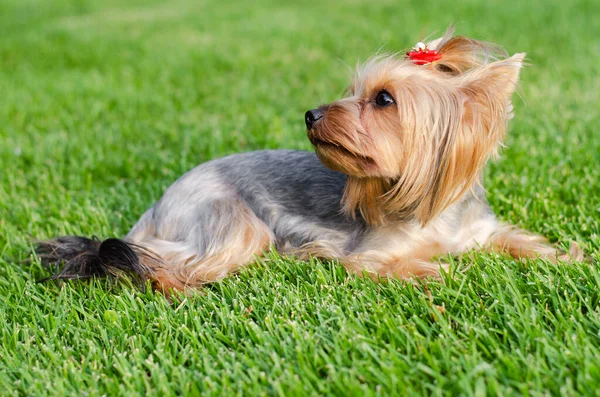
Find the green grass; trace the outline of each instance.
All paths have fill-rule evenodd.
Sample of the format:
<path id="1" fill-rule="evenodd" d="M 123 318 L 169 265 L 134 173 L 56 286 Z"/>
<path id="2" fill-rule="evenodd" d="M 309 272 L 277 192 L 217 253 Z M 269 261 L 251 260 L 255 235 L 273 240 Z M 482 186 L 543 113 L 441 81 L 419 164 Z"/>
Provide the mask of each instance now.
<path id="1" fill-rule="evenodd" d="M 599 394 L 600 385 L 600 273 L 596 265 L 600 254 L 600 29 L 597 1 L 542 1 L 520 2 L 459 0 L 437 4 L 427 1 L 313 1 L 300 3 L 187 1 L 0 0 L 0 395 L 176 395 L 181 393 L 215 395 L 374 395 L 380 393 L 402 395 L 547 395 Z M 594 263 L 557 267 L 539 260 L 522 264 L 500 256 L 472 254 L 455 260 L 456 277 L 422 287 L 391 281 L 378 284 L 346 273 L 338 263 L 292 262 L 273 255 L 242 273 L 170 304 L 160 295 L 104 280 L 72 284 L 38 284 L 34 281 L 49 274 L 37 264 L 19 264 L 32 256 L 31 239 L 67 234 L 122 236 L 180 174 L 201 162 L 231 153 L 266 148 L 310 149 L 303 126 L 303 111 L 339 97 L 348 83 L 349 67 L 378 49 L 393 51 L 413 46 L 422 33 L 440 33 L 454 21 L 459 33 L 502 44 L 511 52 L 527 51 L 532 66 L 524 69 L 516 114 L 502 158 L 487 169 L 486 180 L 490 203 L 501 218 L 543 234 L 564 245 L 577 239 L 594 259 Z"/>

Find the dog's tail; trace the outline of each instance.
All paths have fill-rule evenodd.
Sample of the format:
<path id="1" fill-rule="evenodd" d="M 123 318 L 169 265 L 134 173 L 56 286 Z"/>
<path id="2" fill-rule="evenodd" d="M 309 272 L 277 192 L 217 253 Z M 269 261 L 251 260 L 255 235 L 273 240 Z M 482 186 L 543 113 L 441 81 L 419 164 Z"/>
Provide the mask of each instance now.
<path id="1" fill-rule="evenodd" d="M 118 277 L 125 274 L 129 275 L 131 279 L 143 286 L 146 280 L 153 279 L 153 274 L 162 267 L 162 260 L 153 252 L 141 246 L 116 238 L 111 238 L 101 241 L 96 238 L 89 238 L 77 236 L 65 236 L 37 243 L 36 252 L 43 265 L 58 265 L 62 267 L 56 274 L 39 281 L 58 280 L 89 279 L 95 277 L 105 277 L 109 276 Z"/>

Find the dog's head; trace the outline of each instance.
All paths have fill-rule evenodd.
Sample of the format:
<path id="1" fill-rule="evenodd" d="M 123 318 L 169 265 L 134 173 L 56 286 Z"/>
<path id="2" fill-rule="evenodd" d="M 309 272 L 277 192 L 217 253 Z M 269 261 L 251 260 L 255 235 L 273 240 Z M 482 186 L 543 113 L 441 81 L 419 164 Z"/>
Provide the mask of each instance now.
<path id="1" fill-rule="evenodd" d="M 512 114 L 511 96 L 515 90 L 525 54 L 521 53 L 508 58 L 496 47 L 463 37 L 453 37 L 450 29 L 444 37 L 429 43 L 427 50 L 442 57 L 436 62 L 420 65 L 411 57 L 377 56 L 358 68 L 345 98 L 306 112 L 305 118 L 309 138 L 322 162 L 328 167 L 349 175 L 344 200 L 345 209 L 352 215 L 358 209 L 369 223 L 378 223 L 391 215 L 417 218 L 423 225 L 440 213 L 464 194 L 477 180 L 485 163 L 496 152 L 504 137 L 507 123 Z"/>

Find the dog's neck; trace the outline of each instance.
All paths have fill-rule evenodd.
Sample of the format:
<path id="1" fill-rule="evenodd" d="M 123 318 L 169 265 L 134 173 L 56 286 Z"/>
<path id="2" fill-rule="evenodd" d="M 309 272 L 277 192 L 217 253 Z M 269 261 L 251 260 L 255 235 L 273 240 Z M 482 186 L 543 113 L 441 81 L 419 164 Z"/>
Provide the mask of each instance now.
<path id="1" fill-rule="evenodd" d="M 369 177 L 361 178 L 353 176 L 348 176 L 342 201 L 343 211 L 355 219 L 358 214 L 370 225 L 379 225 L 384 223 L 386 216 L 386 212 L 383 203 L 383 198 L 386 192 L 388 192 L 393 184 L 393 181 L 388 181 L 382 178 Z"/>
<path id="2" fill-rule="evenodd" d="M 381 225 L 392 219 L 396 221 L 402 221 L 419 220 L 417 213 L 420 200 L 408 201 L 408 205 L 400 207 L 394 205 L 394 199 L 391 195 L 394 193 L 394 189 L 400 181 L 388 178 L 348 176 L 341 204 L 344 212 L 352 218 L 362 217 L 366 223 L 372 226 L 376 226 Z M 448 206 L 460 200 L 469 189 L 464 189 L 464 185 L 457 187 L 457 191 L 462 193 L 455 195 L 455 199 L 448 203 Z M 481 185 L 481 173 L 476 180 L 476 184 Z M 422 226 L 426 224 L 421 222 Z"/>

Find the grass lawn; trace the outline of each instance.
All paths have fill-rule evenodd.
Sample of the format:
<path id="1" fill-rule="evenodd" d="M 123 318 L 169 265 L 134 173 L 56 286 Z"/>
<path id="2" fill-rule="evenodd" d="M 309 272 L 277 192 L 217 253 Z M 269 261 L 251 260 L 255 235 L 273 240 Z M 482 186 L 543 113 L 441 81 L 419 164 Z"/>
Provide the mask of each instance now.
<path id="1" fill-rule="evenodd" d="M 177 395 L 181 393 L 215 395 L 487 395 L 600 394 L 600 184 L 600 10 L 596 0 L 565 2 L 560 0 L 519 2 L 458 0 L 436 4 L 428 1 L 320 1 L 300 2 L 238 1 L 0 0 L 0 395 Z M 273 255 L 238 275 L 205 288 L 201 293 L 169 303 L 161 295 L 105 280 L 71 284 L 35 283 L 49 273 L 38 264 L 20 264 L 32 256 L 31 239 L 68 234 L 122 236 L 179 175 L 201 162 L 235 152 L 267 148 L 310 149 L 303 121 L 303 111 L 340 97 L 349 80 L 349 67 L 378 49 L 393 51 L 409 48 L 425 34 L 440 33 L 454 21 L 458 33 L 502 44 L 510 53 L 526 51 L 531 65 L 522 72 L 521 94 L 502 158 L 487 169 L 486 180 L 490 203 L 500 217 L 567 245 L 573 240 L 580 242 L 596 263 L 556 266 L 537 260 L 521 263 L 499 256 L 474 254 L 452 259 L 456 276 L 423 288 L 394 281 L 378 283 L 348 275 L 338 263 L 296 262 Z"/>

